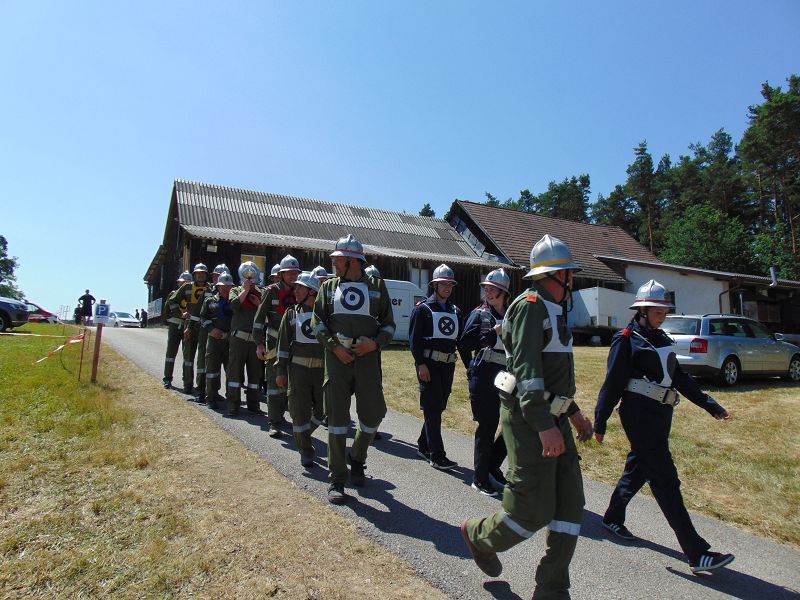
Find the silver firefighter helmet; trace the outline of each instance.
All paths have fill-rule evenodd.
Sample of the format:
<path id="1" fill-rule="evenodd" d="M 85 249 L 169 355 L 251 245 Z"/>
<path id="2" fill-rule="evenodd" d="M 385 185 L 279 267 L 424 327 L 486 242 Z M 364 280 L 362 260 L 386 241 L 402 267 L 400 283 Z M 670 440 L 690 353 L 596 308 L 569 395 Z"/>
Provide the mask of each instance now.
<path id="1" fill-rule="evenodd" d="M 208 269 L 206 265 L 202 263 L 199 263 L 194 266 L 193 273 L 202 272 L 208 273 Z"/>
<path id="2" fill-rule="evenodd" d="M 381 278 L 381 276 L 380 272 L 377 268 L 377 267 L 373 265 L 369 265 L 369 266 L 365 268 L 364 273 L 369 276 L 372 277 L 377 278 Z"/>
<path id="3" fill-rule="evenodd" d="M 187 283 L 192 281 L 192 274 L 188 271 L 183 271 L 179 277 L 178 276 L 178 281 L 183 283 Z"/>
<path id="4" fill-rule="evenodd" d="M 348 234 L 348 235 L 339 239 L 336 243 L 333 252 L 329 255 L 332 257 L 337 257 L 341 256 L 345 257 L 354 258 L 366 263 L 363 246 L 352 234 Z"/>
<path id="5" fill-rule="evenodd" d="M 279 262 L 279 273 L 293 271 L 301 272 L 302 270 L 299 265 L 299 261 L 294 257 L 288 254 Z"/>
<path id="6" fill-rule="evenodd" d="M 220 274 L 226 273 L 230 273 L 230 269 L 228 268 L 226 264 L 223 263 L 218 265 L 214 268 L 213 272 L 222 275 Z"/>
<path id="7" fill-rule="evenodd" d="M 544 278 L 547 274 L 561 270 L 567 270 L 580 271 L 581 269 L 575 261 L 570 249 L 563 241 L 546 233 L 533 247 L 530 256 L 530 269 L 523 279 L 538 280 Z"/>
<path id="8" fill-rule="evenodd" d="M 252 279 L 255 283 L 259 279 L 260 271 L 257 265 L 252 261 L 246 261 L 240 265 L 238 270 L 239 280 L 243 283 L 245 279 Z"/>
<path id="9" fill-rule="evenodd" d="M 485 278 L 480 284 L 480 286 L 493 286 L 508 294 L 510 293 L 510 278 L 503 268 L 499 268 L 489 272 Z"/>
<path id="10" fill-rule="evenodd" d="M 448 282 L 456 284 L 455 276 L 453 271 L 450 267 L 443 263 L 434 269 L 433 274 L 433 279 L 431 279 L 430 284 L 433 284 L 443 282 Z"/>
<path id="11" fill-rule="evenodd" d="M 666 288 L 655 280 L 651 279 L 640 287 L 637 291 L 634 303 L 630 307 L 630 309 L 637 309 L 647 307 L 656 307 L 675 308 L 674 304 L 669 297 Z"/>
<path id="12" fill-rule="evenodd" d="M 324 282 L 326 280 L 330 278 L 328 273 L 325 268 L 321 266 L 317 266 L 311 271 L 311 275 L 317 277 L 320 282 Z"/>
<path id="13" fill-rule="evenodd" d="M 301 285 L 308 288 L 314 292 L 319 293 L 320 283 L 319 279 L 312 273 L 308 272 L 302 272 L 295 281 L 295 285 Z"/>
<path id="14" fill-rule="evenodd" d="M 234 281 L 233 277 L 229 272 L 225 271 L 225 272 L 221 273 L 217 282 L 216 286 L 234 286 Z"/>

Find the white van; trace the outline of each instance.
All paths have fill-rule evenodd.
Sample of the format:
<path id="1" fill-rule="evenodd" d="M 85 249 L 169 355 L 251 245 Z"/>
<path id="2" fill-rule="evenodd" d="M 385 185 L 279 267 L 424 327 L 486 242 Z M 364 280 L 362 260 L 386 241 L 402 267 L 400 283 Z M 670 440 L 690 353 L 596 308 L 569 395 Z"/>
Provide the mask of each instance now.
<path id="1" fill-rule="evenodd" d="M 395 334 L 393 339 L 396 341 L 408 341 L 410 320 L 411 313 L 415 305 L 420 301 L 424 300 L 428 297 L 423 290 L 413 283 L 408 281 L 394 280 L 388 279 L 384 280 L 391 299 L 394 319 L 396 326 Z"/>

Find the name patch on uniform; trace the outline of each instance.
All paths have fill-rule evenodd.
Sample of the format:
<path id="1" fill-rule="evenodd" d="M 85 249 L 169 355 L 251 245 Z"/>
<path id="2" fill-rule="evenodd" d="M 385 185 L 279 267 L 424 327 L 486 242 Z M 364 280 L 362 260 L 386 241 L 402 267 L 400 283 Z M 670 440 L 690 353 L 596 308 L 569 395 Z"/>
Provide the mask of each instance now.
<path id="1" fill-rule="evenodd" d="M 346 282 L 339 285 L 334 294 L 333 309 L 333 314 L 369 315 L 370 304 L 369 299 L 369 291 L 366 284 L 359 282 Z"/>

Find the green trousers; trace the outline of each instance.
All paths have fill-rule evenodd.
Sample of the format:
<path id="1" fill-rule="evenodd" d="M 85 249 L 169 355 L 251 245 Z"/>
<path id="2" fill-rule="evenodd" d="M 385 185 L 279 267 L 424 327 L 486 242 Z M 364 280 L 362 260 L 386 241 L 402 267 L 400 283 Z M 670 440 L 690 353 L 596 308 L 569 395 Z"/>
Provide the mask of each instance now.
<path id="1" fill-rule="evenodd" d="M 201 329 L 198 323 L 191 321 L 187 324 L 187 328 L 184 332 L 184 336 L 182 345 L 183 349 L 183 375 L 184 389 L 193 385 L 194 375 L 194 367 L 195 357 L 197 360 L 198 374 L 202 368 L 203 376 L 205 373 L 205 355 L 197 356 L 197 351 L 200 333 Z"/>
<path id="2" fill-rule="evenodd" d="M 267 360 L 264 364 L 264 375 L 268 409 L 268 418 L 271 423 L 281 423 L 284 419 L 284 414 L 287 409 L 287 393 L 285 389 L 278 387 L 276 383 L 277 373 L 277 368 L 275 364 L 275 359 L 274 357 Z"/>
<path id="3" fill-rule="evenodd" d="M 366 461 L 367 451 L 382 420 L 386 413 L 386 406 L 383 394 L 379 351 L 371 352 L 355 360 L 347 366 L 341 363 L 334 353 L 326 348 L 325 365 L 325 380 L 323 386 L 324 407 L 328 417 L 329 465 L 331 482 L 345 484 L 348 474 L 346 462 L 346 440 L 350 422 L 351 395 L 356 396 L 356 410 L 359 422 L 350 453 L 353 459 L 362 463 Z"/>
<path id="4" fill-rule="evenodd" d="M 313 456 L 314 452 L 311 440 L 311 435 L 316 428 L 322 424 L 325 415 L 323 405 L 323 389 L 324 371 L 322 367 L 312 368 L 290 363 L 288 370 L 288 404 L 293 426 L 293 433 L 299 452 L 304 455 Z"/>
<path id="5" fill-rule="evenodd" d="M 167 345 L 164 369 L 164 378 L 171 381 L 173 377 L 175 360 L 183 337 L 181 328 L 179 325 L 170 323 L 168 329 L 167 336 Z"/>
<path id="6" fill-rule="evenodd" d="M 529 538 L 541 528 L 547 527 L 546 552 L 535 573 L 536 589 L 533 598 L 569 598 L 569 566 L 575 549 L 583 518 L 584 494 L 578 455 L 568 418 L 562 416 L 558 425 L 565 439 L 566 452 L 557 458 L 542 458 L 542 445 L 537 432 L 524 420 L 516 397 L 504 397 L 501 412 L 502 431 L 508 450 L 508 481 L 503 498 L 503 509 L 488 518 L 470 519 L 467 523 L 467 534 L 475 547 L 484 552 L 502 552 Z"/>
<path id="7" fill-rule="evenodd" d="M 259 409 L 261 398 L 260 381 L 263 362 L 256 356 L 256 344 L 252 341 L 247 341 L 232 335 L 229 339 L 229 356 L 226 374 L 227 381 L 226 394 L 229 412 L 236 413 L 239 407 L 241 398 L 240 391 L 243 387 L 246 391 L 247 407 L 252 410 Z M 247 384 L 245 387 L 244 381 L 245 371 L 247 376 Z"/>
<path id="8" fill-rule="evenodd" d="M 209 335 L 207 338 L 205 359 L 206 373 L 206 386 L 205 391 L 207 399 L 214 399 L 218 394 L 221 384 L 221 372 L 223 367 L 227 369 L 229 352 L 229 337 L 222 339 L 218 339 Z"/>
<path id="9" fill-rule="evenodd" d="M 198 332 L 197 353 L 196 386 L 202 396 L 206 394 L 206 374 L 207 370 L 206 361 L 206 350 L 208 335 L 208 330 L 201 327 Z"/>

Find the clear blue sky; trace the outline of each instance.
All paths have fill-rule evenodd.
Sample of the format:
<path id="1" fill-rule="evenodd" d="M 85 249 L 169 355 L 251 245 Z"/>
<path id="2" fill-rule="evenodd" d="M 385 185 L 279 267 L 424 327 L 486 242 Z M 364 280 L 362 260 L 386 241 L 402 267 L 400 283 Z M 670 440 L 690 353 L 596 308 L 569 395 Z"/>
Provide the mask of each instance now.
<path id="1" fill-rule="evenodd" d="M 525 2 L 386 1 L 309 2 L 293 0 L 284 2 L 0 2 L 0 230 L 19 259 L 18 284 L 28 298 L 53 311 L 63 304 L 73 306 L 86 287 L 121 310 L 134 310 L 147 302 L 143 276 L 163 236 L 173 179 L 178 178 L 416 213 L 428 201 L 441 217 L 455 198 L 483 201 L 486 190 L 505 200 L 526 187 L 538 194 L 552 181 L 587 172 L 591 176 L 593 200 L 623 182 L 636 145 L 645 138 L 656 161 L 664 152 L 676 157 L 723 126 L 738 142 L 747 124 L 747 106 L 761 102 L 760 84 L 784 85 L 789 74 L 800 72 L 800 1 Z"/>

